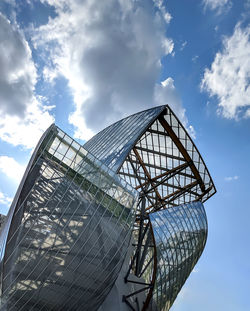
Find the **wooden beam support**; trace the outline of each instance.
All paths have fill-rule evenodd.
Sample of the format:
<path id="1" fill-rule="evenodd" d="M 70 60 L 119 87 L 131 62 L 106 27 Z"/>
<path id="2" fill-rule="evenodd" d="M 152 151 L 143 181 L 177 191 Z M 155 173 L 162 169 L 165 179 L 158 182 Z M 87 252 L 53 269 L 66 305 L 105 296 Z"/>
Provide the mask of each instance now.
<path id="1" fill-rule="evenodd" d="M 193 161 L 185 148 L 182 144 L 180 140 L 175 133 L 172 128 L 167 122 L 163 116 L 164 115 L 161 115 L 158 120 L 163 127 L 168 133 L 171 138 L 181 153 L 186 161 L 190 164 L 190 167 L 195 177 L 198 181 L 201 189 L 203 193 L 205 191 L 205 187 L 204 182 L 203 182 L 199 172 L 193 162 Z"/>
<path id="2" fill-rule="evenodd" d="M 161 199 L 164 201 L 164 205 L 163 204 L 160 208 L 168 204 L 169 203 L 175 199 L 183 193 L 195 186 L 200 182 L 197 180 L 193 182 L 174 192 L 173 192 L 166 196 Z M 147 206 L 146 210 L 152 209 L 154 206 L 152 205 L 148 207 Z M 165 201 L 169 199 L 172 199 L 168 201 Z M 159 209 L 158 207 L 157 210 Z"/>
<path id="3" fill-rule="evenodd" d="M 131 161 L 130 163 L 134 172 L 136 176 L 136 178 L 141 185 L 141 181 L 140 176 L 138 176 L 136 168 L 135 168 L 133 163 Z M 154 203 L 150 197 L 148 196 L 146 196 L 149 202 L 153 205 Z M 128 159 L 130 162 L 130 157 L 128 154 Z"/>
<path id="4" fill-rule="evenodd" d="M 178 166 L 170 170 L 159 175 L 154 177 L 150 180 L 155 181 L 158 179 L 163 177 L 167 177 L 171 178 L 172 177 L 178 173 L 182 170 L 189 166 L 188 162 Z M 136 190 L 149 183 L 148 179 L 147 181 L 146 181 L 142 184 L 139 186 L 138 186 L 135 188 Z M 164 181 L 168 180 L 164 178 Z M 161 183 L 162 185 L 162 182 Z"/>
<path id="5" fill-rule="evenodd" d="M 162 167 L 152 164 L 143 162 L 145 163 L 143 164 L 147 167 L 161 170 L 162 171 L 168 172 L 170 170 L 164 167 Z M 196 178 L 193 175 L 182 172 L 179 172 L 179 175 L 190 178 Z M 137 163 L 136 161 L 131 159 L 132 162 Z"/>
<path id="6" fill-rule="evenodd" d="M 163 132 L 158 130 L 150 129 L 151 128 L 147 129 L 146 134 L 148 132 L 154 134 L 165 136 L 169 136 L 167 132 Z"/>
<path id="7" fill-rule="evenodd" d="M 162 198 L 163 200 L 167 200 L 168 199 L 174 195 L 179 193 L 183 191 L 193 187 L 198 184 L 198 180 L 197 180 L 193 182 L 192 183 L 187 185 L 180 189 Z"/>
<path id="8" fill-rule="evenodd" d="M 163 152 L 152 150 L 154 149 L 149 149 L 136 145 L 136 149 L 138 150 L 147 152 L 155 154 L 169 158 L 182 161 L 185 162 L 187 161 L 185 160 L 187 159 L 183 158 L 177 156 L 171 155 Z"/>
<path id="9" fill-rule="evenodd" d="M 145 166 L 143 161 L 141 157 L 136 149 L 137 148 L 133 148 L 133 152 L 134 152 L 136 156 L 139 161 L 140 165 L 142 166 L 143 170 L 149 181 L 152 187 L 154 186 L 153 181 L 152 183 L 151 177 Z M 154 190 L 156 194 L 156 195 L 160 202 L 162 200 L 161 196 L 156 188 Z"/>

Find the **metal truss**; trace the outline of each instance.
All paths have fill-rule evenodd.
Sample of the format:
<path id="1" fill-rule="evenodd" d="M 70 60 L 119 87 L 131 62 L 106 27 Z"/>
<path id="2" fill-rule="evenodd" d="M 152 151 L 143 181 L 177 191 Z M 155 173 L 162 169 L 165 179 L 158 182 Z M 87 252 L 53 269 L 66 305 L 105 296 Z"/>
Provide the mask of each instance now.
<path id="1" fill-rule="evenodd" d="M 153 295 L 157 273 L 157 254 L 154 233 L 151 229 L 151 224 L 149 215 L 158 211 L 168 209 L 188 203 L 198 201 L 205 201 L 216 192 L 212 181 L 203 161 L 197 149 L 186 131 L 171 110 L 168 108 L 161 113 L 136 141 L 119 170 L 119 174 L 125 178 L 135 189 L 139 191 L 142 199 L 137 217 L 136 232 L 137 243 L 125 281 L 129 282 L 128 275 L 132 273 L 140 278 L 144 279 L 143 274 L 152 276 L 144 283 L 144 287 L 124 297 L 124 301 L 129 305 L 132 310 L 146 310 Z M 145 290 L 146 296 L 143 306 L 139 307 L 139 303 L 134 300 L 133 305 L 130 299 L 136 295 Z M 182 271 L 182 266 L 186 266 L 180 257 L 177 271 Z M 182 272 L 183 283 L 189 273 Z M 167 256 L 171 257 L 175 249 L 169 250 Z M 151 239 L 145 241 L 146 232 L 150 232 L 147 237 Z M 146 258 L 146 253 L 153 254 L 150 256 Z M 194 247 L 190 252 L 195 252 L 197 251 Z M 194 256 L 194 261 L 200 256 Z M 197 246 L 201 255 L 201 248 Z M 171 305 L 173 300 L 169 297 Z M 171 296 L 176 297 L 176 292 Z M 185 246 L 185 252 L 189 248 Z M 186 230 L 185 225 L 182 230 Z M 203 234 L 200 239 L 204 239 Z M 176 272 L 176 267 L 172 269 Z M 155 288 L 156 293 L 159 290 Z"/>
<path id="2" fill-rule="evenodd" d="M 123 300 L 133 311 L 143 311 L 154 309 L 165 311 L 169 309 L 202 252 L 205 245 L 207 234 L 206 215 L 202 204 L 216 192 L 212 179 L 200 154 L 185 128 L 168 106 L 159 106 L 133 115 L 119 121 L 100 132 L 82 147 L 53 124 L 43 136 L 36 149 L 12 205 L 0 242 L 2 249 L 0 272 L 1 294 L 0 310 L 16 311 L 29 310 L 80 310 L 84 308 L 95 310 L 99 308 L 113 286 L 121 270 L 132 237 L 133 249 L 124 282 L 129 285 L 130 292 L 123 296 Z M 139 196 L 137 210 L 136 203 Z"/>

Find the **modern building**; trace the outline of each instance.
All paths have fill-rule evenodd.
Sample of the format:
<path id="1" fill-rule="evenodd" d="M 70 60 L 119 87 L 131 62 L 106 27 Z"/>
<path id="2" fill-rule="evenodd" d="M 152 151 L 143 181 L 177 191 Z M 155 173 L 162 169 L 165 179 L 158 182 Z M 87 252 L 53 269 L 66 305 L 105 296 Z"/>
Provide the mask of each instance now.
<path id="1" fill-rule="evenodd" d="M 6 218 L 6 216 L 2 214 L 0 214 L 0 233 L 1 231 L 3 226 Z"/>
<path id="2" fill-rule="evenodd" d="M 44 134 L 32 156 L 12 204 L 0 236 L 1 256 L 0 278 L 1 282 L 1 293 L 0 310 L 12 311 L 37 310 L 83 310 L 90 311 L 169 310 L 175 299 L 199 258 L 205 246 L 207 235 L 207 221 L 203 203 L 216 192 L 212 179 L 200 154 L 186 130 L 167 104 L 132 115 L 113 124 L 100 132 L 82 146 L 53 124 Z"/>

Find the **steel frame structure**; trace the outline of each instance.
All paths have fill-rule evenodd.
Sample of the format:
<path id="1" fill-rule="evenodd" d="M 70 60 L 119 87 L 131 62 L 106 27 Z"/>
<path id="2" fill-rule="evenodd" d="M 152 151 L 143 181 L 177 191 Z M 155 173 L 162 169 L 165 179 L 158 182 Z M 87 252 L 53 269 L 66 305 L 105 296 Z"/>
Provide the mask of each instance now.
<path id="1" fill-rule="evenodd" d="M 98 134 L 85 144 L 86 148 L 98 156 L 109 166 L 116 169 L 117 173 L 138 191 L 141 199 L 139 205 L 134 231 L 134 235 L 137 242 L 135 250 L 131 260 L 127 275 L 125 277 L 125 282 L 130 282 L 128 275 L 132 273 L 147 280 L 141 283 L 146 286 L 123 297 L 124 302 L 128 304 L 132 310 L 146 310 L 151 304 L 154 290 L 156 296 L 155 284 L 157 276 L 157 249 L 151 222 L 150 214 L 180 206 L 183 211 L 185 204 L 193 202 L 204 202 L 216 192 L 214 184 L 203 160 L 199 152 L 188 133 L 169 106 L 156 107 L 157 113 L 147 119 L 143 126 L 137 126 L 138 118 L 136 118 L 140 113 L 142 118 L 153 110 L 145 111 L 117 122 Z M 127 136 L 136 128 L 136 133 L 130 141 L 129 148 L 122 146 L 119 152 L 111 153 L 112 145 L 108 145 L 108 150 L 104 146 L 101 155 L 98 141 L 106 141 L 113 129 L 117 133 L 112 137 L 114 146 L 122 133 L 127 131 Z M 204 221 L 201 225 L 195 228 L 196 232 L 201 231 L 199 245 L 194 249 L 190 266 L 193 268 L 204 248 L 207 235 L 207 227 L 206 216 L 202 207 L 199 209 Z M 183 275 L 181 283 L 166 303 L 167 311 L 170 307 L 192 269 L 188 269 Z M 136 296 L 140 291 L 145 291 L 146 297 L 141 307 L 137 301 L 132 302 L 131 298 Z M 184 224 L 182 229 L 189 227 L 190 231 L 194 230 L 192 226 Z M 159 311 L 164 307 L 162 301 Z M 131 128 L 127 130 L 128 124 Z M 192 217 L 196 217 L 195 212 Z"/>
<path id="2" fill-rule="evenodd" d="M 32 157 L 12 205 L 0 237 L 1 253 L 1 297 L 0 310 L 25 310 L 25 305 L 31 310 L 84 310 L 87 305 L 88 310 L 97 310 L 112 293 L 122 266 L 127 264 L 126 272 L 123 276 L 126 291 L 120 296 L 127 308 L 135 311 L 156 310 L 168 311 L 200 256 L 205 246 L 207 235 L 207 223 L 205 211 L 202 203 L 215 194 L 216 190 L 207 168 L 199 152 L 185 128 L 167 104 L 140 112 L 115 123 L 100 132 L 82 146 L 81 146 L 53 124 L 41 139 Z M 129 262 L 123 261 L 130 244 L 132 249 Z M 54 302 L 50 301 L 54 294 Z M 44 260 L 48 261 L 47 267 Z"/>

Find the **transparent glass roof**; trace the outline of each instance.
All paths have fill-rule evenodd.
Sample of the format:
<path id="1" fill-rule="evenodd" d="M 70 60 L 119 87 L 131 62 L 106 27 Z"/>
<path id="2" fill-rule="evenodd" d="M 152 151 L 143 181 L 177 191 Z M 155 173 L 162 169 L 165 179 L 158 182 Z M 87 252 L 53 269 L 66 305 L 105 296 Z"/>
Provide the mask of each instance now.
<path id="1" fill-rule="evenodd" d="M 94 155 L 101 161 L 111 168 L 116 171 L 122 164 L 133 146 L 142 134 L 147 128 L 154 120 L 158 116 L 161 111 L 165 109 L 165 106 L 160 106 L 154 108 L 137 113 L 119 121 L 111 125 L 100 132 L 84 144 L 84 147 Z"/>
<path id="2" fill-rule="evenodd" d="M 167 104 L 166 106 L 157 107 L 143 111 L 121 120 L 111 125 L 96 135 L 83 146 L 107 165 L 118 172 L 123 178 L 137 190 L 142 193 L 146 194 L 147 200 L 147 211 L 150 212 L 156 210 L 197 200 L 205 201 L 216 192 L 213 182 L 205 164 L 198 150 L 184 127 Z"/>

